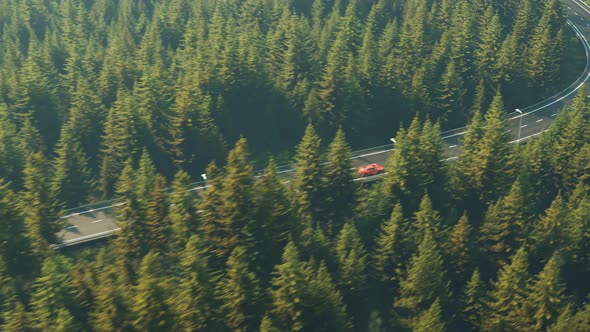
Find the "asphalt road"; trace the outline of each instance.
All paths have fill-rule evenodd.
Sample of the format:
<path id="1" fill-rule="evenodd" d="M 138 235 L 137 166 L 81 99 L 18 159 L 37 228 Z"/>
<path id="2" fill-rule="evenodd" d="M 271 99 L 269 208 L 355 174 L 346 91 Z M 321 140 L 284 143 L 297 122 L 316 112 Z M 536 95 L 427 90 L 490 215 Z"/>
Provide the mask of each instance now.
<path id="1" fill-rule="evenodd" d="M 590 7 L 579 0 L 566 0 L 563 5 L 569 17 L 568 24 L 576 33 L 585 50 L 587 62 L 584 71 L 577 80 L 564 90 L 554 96 L 539 103 L 520 109 L 522 114 L 515 111 L 507 115 L 506 127 L 514 139 L 511 143 L 523 142 L 538 135 L 548 128 L 558 112 L 571 102 L 576 93 L 590 77 L 590 43 Z M 64 231 L 60 232 L 61 243 L 53 246 L 57 248 L 71 246 L 99 239 L 113 235 L 120 229 L 119 223 L 116 219 L 115 207 L 122 204 L 120 200 L 110 200 L 69 210 L 67 214 L 61 218 L 65 225 Z M 359 151 L 353 153 L 352 164 L 355 168 L 368 163 L 378 163 L 384 165 L 393 147 L 392 143 L 385 145 Z M 461 151 L 461 140 L 465 130 L 464 127 L 444 132 L 442 136 L 443 147 L 447 159 L 457 158 Z M 280 171 L 281 176 L 287 184 L 295 171 L 289 166 L 283 166 Z M 195 183 L 192 190 L 197 194 L 201 191 L 206 189 L 206 183 Z M 376 181 L 384 175 L 382 174 L 364 178 L 355 178 L 355 181 Z M 260 172 L 256 172 L 254 176 L 259 176 Z"/>

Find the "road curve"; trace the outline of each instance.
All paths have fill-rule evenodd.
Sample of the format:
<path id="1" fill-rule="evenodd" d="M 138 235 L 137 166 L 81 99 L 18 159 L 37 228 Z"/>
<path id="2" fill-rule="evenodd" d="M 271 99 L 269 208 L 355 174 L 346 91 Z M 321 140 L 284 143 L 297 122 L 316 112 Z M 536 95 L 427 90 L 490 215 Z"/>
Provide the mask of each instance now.
<path id="1" fill-rule="evenodd" d="M 553 121 L 557 113 L 571 102 L 576 93 L 590 77 L 590 12 L 590 7 L 580 0 L 563 0 L 564 8 L 568 16 L 568 24 L 575 33 L 585 49 L 586 59 L 586 65 L 583 73 L 567 88 L 553 96 L 536 104 L 521 109 L 522 114 L 515 111 L 506 116 L 506 128 L 512 134 L 513 140 L 509 143 L 519 143 L 536 136 L 546 130 Z M 68 210 L 66 215 L 60 218 L 65 224 L 65 228 L 59 233 L 60 243 L 51 246 L 57 249 L 80 244 L 111 236 L 120 230 L 116 217 L 115 208 L 125 203 L 119 199 L 114 199 Z M 353 152 L 351 160 L 354 167 L 369 163 L 376 163 L 385 164 L 388 154 L 394 147 L 390 144 Z M 465 126 L 443 132 L 442 137 L 443 148 L 445 152 L 446 160 L 456 159 L 461 151 L 461 139 L 465 132 Z M 291 164 L 280 167 L 279 172 L 285 183 L 289 182 L 295 172 Z M 193 183 L 192 191 L 196 194 L 208 187 L 205 182 Z M 353 181 L 374 181 L 380 179 L 384 174 L 365 178 L 357 178 Z M 261 176 L 262 172 L 257 170 L 255 177 Z"/>

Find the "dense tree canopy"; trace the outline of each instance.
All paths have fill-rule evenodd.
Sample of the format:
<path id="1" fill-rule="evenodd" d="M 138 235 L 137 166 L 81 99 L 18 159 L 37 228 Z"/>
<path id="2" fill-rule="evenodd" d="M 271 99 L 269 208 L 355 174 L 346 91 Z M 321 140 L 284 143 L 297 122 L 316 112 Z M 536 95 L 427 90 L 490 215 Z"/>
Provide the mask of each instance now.
<path id="1" fill-rule="evenodd" d="M 119 0 L 58 1 L 0 0 L 0 329 L 8 331 L 480 331 L 585 331 L 590 321 L 590 107 L 583 91 L 546 132 L 516 148 L 511 145 L 502 119 L 509 107 L 546 96 L 563 84 L 560 69 L 570 35 L 558 0 L 483 1 L 479 0 L 291 0 Z M 49 248 L 62 224 L 54 222 L 64 208 L 113 195 L 120 199 L 115 212 L 122 228 L 115 237 L 84 249 L 59 252 Z M 350 147 L 381 135 L 390 135 L 400 127 L 381 182 L 353 182 Z M 445 162 L 440 128 L 469 120 L 457 160 Z M 253 174 L 264 152 L 291 149 L 297 142 L 292 172 L 284 172 L 272 158 L 264 172 Z M 204 170 L 208 179 L 204 189 L 189 191 L 192 181 Z"/>

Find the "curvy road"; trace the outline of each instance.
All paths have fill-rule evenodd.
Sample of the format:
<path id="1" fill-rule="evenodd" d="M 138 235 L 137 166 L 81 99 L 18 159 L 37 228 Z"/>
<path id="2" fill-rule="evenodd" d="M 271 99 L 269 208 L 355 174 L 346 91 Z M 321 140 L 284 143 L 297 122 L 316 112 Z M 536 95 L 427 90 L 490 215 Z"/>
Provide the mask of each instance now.
<path id="1" fill-rule="evenodd" d="M 520 143 L 545 131 L 554 119 L 558 111 L 564 108 L 573 98 L 576 93 L 590 77 L 590 23 L 590 7 L 581 0 L 564 0 L 564 7 L 569 17 L 567 22 L 569 26 L 576 34 L 585 50 L 586 56 L 586 67 L 577 80 L 564 90 L 550 98 L 530 106 L 508 114 L 506 118 L 506 128 L 512 135 L 513 139 L 512 143 Z M 123 204 L 121 200 L 110 200 L 68 210 L 66 215 L 60 218 L 65 224 L 65 228 L 59 233 L 60 243 L 53 245 L 55 249 L 76 245 L 111 236 L 121 229 L 116 218 L 115 208 Z M 353 166 L 357 167 L 364 164 L 373 163 L 385 164 L 390 151 L 394 148 L 392 144 L 372 148 L 354 152 L 351 159 Z M 458 158 L 461 151 L 461 139 L 465 132 L 465 126 L 444 132 L 442 136 L 443 146 L 447 160 Z M 280 172 L 286 184 L 294 172 L 293 167 L 288 165 L 281 168 Z M 206 183 L 195 183 L 191 191 L 197 193 L 207 188 Z M 354 181 L 373 181 L 381 178 L 384 174 L 363 178 L 355 178 Z M 260 176 L 261 172 L 256 172 L 255 177 Z"/>

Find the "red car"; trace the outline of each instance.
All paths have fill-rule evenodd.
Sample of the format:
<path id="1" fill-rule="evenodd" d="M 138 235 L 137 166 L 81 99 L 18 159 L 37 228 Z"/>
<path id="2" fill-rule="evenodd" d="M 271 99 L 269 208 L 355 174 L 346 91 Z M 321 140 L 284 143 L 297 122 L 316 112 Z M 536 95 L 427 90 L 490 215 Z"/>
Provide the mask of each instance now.
<path id="1" fill-rule="evenodd" d="M 384 172 L 384 167 L 376 163 L 373 164 L 365 165 L 366 166 L 359 167 L 358 171 L 361 177 L 362 176 L 366 176 L 375 175 Z"/>

